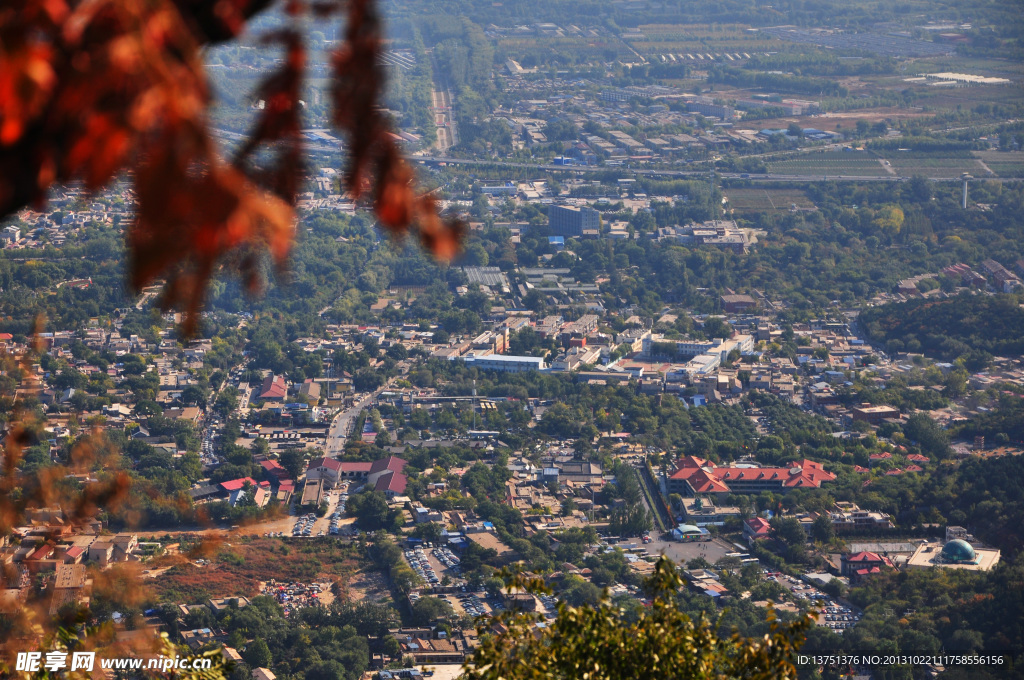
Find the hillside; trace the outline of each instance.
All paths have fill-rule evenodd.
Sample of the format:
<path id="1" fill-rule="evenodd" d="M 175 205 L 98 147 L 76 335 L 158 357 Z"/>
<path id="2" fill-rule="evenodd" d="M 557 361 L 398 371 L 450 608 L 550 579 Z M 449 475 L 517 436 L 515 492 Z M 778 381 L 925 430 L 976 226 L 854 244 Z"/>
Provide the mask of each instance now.
<path id="1" fill-rule="evenodd" d="M 963 294 L 946 300 L 915 300 L 904 303 L 893 303 L 866 310 L 860 316 L 860 322 L 873 340 L 884 344 L 889 352 L 922 352 L 932 357 L 952 361 L 962 357 L 971 369 L 981 368 L 993 356 L 1020 357 L 1024 352 L 1024 311 L 1017 296 L 1009 295 L 992 296 Z"/>

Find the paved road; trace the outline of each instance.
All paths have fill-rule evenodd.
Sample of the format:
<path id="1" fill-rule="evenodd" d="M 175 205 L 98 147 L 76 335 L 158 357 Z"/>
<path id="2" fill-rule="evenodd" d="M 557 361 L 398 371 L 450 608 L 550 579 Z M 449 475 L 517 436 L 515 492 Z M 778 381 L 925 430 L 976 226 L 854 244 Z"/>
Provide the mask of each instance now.
<path id="1" fill-rule="evenodd" d="M 651 169 L 623 166 L 569 166 L 538 164 L 482 159 L 466 159 L 443 156 L 410 156 L 409 160 L 424 163 L 440 163 L 464 165 L 477 165 L 577 173 L 605 173 L 618 171 L 638 176 L 672 177 L 679 178 L 707 178 L 711 168 L 696 170 L 679 170 Z M 910 176 L 873 176 L 808 174 L 800 175 L 718 172 L 718 177 L 729 179 L 743 179 L 753 182 L 816 182 L 820 181 L 855 182 L 898 182 L 907 180 Z M 304 150 L 317 152 L 338 153 L 342 150 L 338 144 L 305 143 Z M 232 141 L 239 141 L 245 137 L 237 133 L 221 130 L 213 130 L 213 135 Z M 978 177 L 986 181 L 1001 182 L 1020 182 L 1023 178 Z M 959 177 L 929 177 L 932 181 L 958 183 L 962 181 Z"/>
<path id="2" fill-rule="evenodd" d="M 327 457 L 336 457 L 343 452 L 347 436 L 351 430 L 353 423 L 361 411 L 368 407 L 381 392 L 390 387 L 391 380 L 384 386 L 379 388 L 373 392 L 365 395 L 357 401 L 348 409 L 337 414 L 332 422 L 327 434 L 326 451 Z"/>

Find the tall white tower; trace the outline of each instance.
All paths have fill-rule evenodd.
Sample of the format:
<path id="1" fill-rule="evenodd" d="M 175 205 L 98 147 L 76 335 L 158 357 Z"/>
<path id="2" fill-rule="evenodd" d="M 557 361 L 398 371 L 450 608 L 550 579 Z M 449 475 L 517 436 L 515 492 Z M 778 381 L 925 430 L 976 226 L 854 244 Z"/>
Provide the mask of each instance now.
<path id="1" fill-rule="evenodd" d="M 960 176 L 963 182 L 962 197 L 962 205 L 963 209 L 967 209 L 968 193 L 968 181 L 974 178 L 968 173 L 964 173 Z"/>

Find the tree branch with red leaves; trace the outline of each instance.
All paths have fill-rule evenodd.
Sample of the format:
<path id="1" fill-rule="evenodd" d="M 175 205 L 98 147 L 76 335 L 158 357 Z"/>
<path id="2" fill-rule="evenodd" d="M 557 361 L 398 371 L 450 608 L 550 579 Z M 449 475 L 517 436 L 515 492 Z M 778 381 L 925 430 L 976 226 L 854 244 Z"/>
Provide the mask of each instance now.
<path id="1" fill-rule="evenodd" d="M 123 172 L 132 177 L 138 202 L 137 219 L 126 232 L 130 255 L 129 283 L 135 290 L 165 278 L 164 307 L 184 307 L 186 335 L 193 333 L 207 283 L 222 265 L 227 252 L 251 244 L 266 249 L 279 267 L 285 264 L 294 237 L 295 205 L 303 164 L 299 95 L 307 60 L 300 31 L 289 27 L 264 37 L 285 47 L 285 63 L 261 84 L 257 93 L 266 103 L 251 133 L 230 162 L 221 157 L 209 134 L 208 111 L 212 101 L 201 59 L 202 47 L 236 38 L 254 15 L 274 4 L 267 0 L 13 0 L 0 9 L 0 217 L 29 205 L 42 206 L 52 184 L 79 181 L 95 191 Z M 349 160 L 345 188 L 357 199 L 369 197 L 381 225 L 399 238 L 414 231 L 426 249 L 445 260 L 458 253 L 463 227 L 455 220 L 441 220 L 432 197 L 416 193 L 414 173 L 402 157 L 379 110 L 385 79 L 380 63 L 382 36 L 375 0 L 282 1 L 289 17 L 342 15 L 346 21 L 345 40 L 334 56 L 333 123 L 346 135 Z M 256 261 L 248 256 L 237 263 L 250 288 L 256 288 Z M 252 163 L 253 152 L 268 147 L 273 153 L 271 162 Z"/>

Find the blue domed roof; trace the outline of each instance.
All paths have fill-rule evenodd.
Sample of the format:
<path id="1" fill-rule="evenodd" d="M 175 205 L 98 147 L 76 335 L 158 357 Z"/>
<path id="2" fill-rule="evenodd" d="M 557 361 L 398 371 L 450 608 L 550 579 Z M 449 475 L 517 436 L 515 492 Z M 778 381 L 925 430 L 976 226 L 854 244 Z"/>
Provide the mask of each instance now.
<path id="1" fill-rule="evenodd" d="M 972 546 L 962 539 L 957 539 L 947 542 L 942 550 L 941 556 L 945 561 L 956 563 L 972 562 L 976 561 L 976 554 Z"/>

